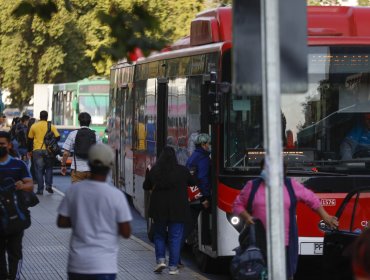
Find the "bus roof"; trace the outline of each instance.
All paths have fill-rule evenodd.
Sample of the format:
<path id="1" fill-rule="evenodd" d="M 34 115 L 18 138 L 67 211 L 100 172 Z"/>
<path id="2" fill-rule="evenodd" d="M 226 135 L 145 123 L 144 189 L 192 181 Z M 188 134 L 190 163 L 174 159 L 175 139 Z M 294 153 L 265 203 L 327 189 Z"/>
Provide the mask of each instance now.
<path id="1" fill-rule="evenodd" d="M 82 80 L 77 81 L 77 82 L 79 85 L 88 84 L 109 84 L 109 80 L 105 79 L 107 78 L 101 77 L 95 77 L 91 78 L 86 78 Z"/>
<path id="2" fill-rule="evenodd" d="M 370 44 L 370 30 L 368 26 L 370 15 L 370 7 L 309 6 L 308 5 L 307 12 L 308 39 L 309 45 L 359 45 Z M 190 36 L 182 38 L 162 51 L 169 51 L 220 42 L 232 41 L 232 7 L 221 7 L 199 13 L 191 23 L 191 27 Z"/>
<path id="3" fill-rule="evenodd" d="M 76 91 L 77 89 L 77 83 L 75 82 L 71 82 L 73 83 L 67 83 L 53 84 L 53 91 Z"/>
<path id="4" fill-rule="evenodd" d="M 307 6 L 307 23 L 308 45 L 313 46 L 344 45 L 360 46 L 370 45 L 370 30 L 368 26 L 370 15 L 370 7 L 351 7 L 329 6 Z M 196 17 L 191 23 L 190 35 L 182 38 L 164 49 L 160 53 L 155 53 L 145 58 L 139 59 L 131 64 L 123 60 L 112 66 L 112 70 L 121 67 L 161 60 L 214 52 L 221 52 L 227 49 L 231 48 L 232 36 L 232 7 L 220 7 L 218 8 L 209 10 L 198 13 Z"/>

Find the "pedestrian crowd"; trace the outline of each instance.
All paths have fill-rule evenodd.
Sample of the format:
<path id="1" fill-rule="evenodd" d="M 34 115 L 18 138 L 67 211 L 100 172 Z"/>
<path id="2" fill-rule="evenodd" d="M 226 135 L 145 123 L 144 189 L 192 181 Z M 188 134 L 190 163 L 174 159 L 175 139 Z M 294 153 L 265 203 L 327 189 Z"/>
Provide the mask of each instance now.
<path id="1" fill-rule="evenodd" d="M 119 237 L 129 238 L 131 234 L 130 222 L 132 218 L 126 197 L 119 189 L 108 183 L 115 160 L 115 155 L 111 147 L 102 143 L 97 134 L 90 127 L 91 117 L 87 112 L 79 113 L 80 128 L 70 133 L 63 146 L 64 151 L 61 162 L 61 174 L 66 175 L 66 158 L 73 156 L 71 168 L 71 186 L 67 191 L 58 209 L 57 227 L 72 228 L 67 270 L 69 279 L 74 280 L 93 279 L 115 279 L 118 272 L 117 258 Z M 175 148 L 165 145 L 153 166 L 149 165 L 144 180 L 143 187 L 150 195 L 148 207 L 148 215 L 153 221 L 153 240 L 155 248 L 155 259 L 154 272 L 160 274 L 167 268 L 170 275 L 177 275 L 181 266 L 181 250 L 185 242 L 191 242 L 191 237 L 196 231 L 198 218 L 201 212 L 211 213 L 212 193 L 210 173 L 211 163 L 210 155 L 211 147 L 211 137 L 204 133 L 197 133 L 193 138 L 194 148 L 189 152 L 185 166 L 178 163 Z M 28 194 L 33 194 L 33 183 L 37 184 L 36 195 L 43 195 L 44 190 L 53 195 L 53 167 L 57 149 L 52 146 L 60 137 L 58 130 L 48 120 L 48 113 L 41 110 L 38 122 L 26 115 L 14 120 L 9 132 L 0 131 L 0 210 L 1 217 L 0 230 L 0 279 L 20 279 L 20 272 L 22 265 L 22 240 L 24 232 L 31 224 L 29 208 L 37 203 L 26 203 Z M 295 219 L 297 202 L 302 201 L 320 216 L 330 228 L 338 227 L 338 220 L 325 211 L 316 195 L 294 179 L 285 176 L 284 200 L 285 240 L 288 277 L 293 280 L 298 258 L 298 234 Z M 234 213 L 244 220 L 246 225 L 254 224 L 258 220 L 264 232 L 266 228 L 265 169 L 262 161 L 260 178 L 248 181 L 234 202 L 233 209 Z M 364 232 L 361 240 L 357 242 L 358 252 L 353 261 L 353 269 L 360 277 L 369 273 L 367 266 L 369 243 L 368 233 Z M 13 221 L 5 219 L 5 207 L 10 207 L 13 199 L 17 224 L 13 225 Z M 196 195 L 190 197 L 189 187 Z M 262 244 L 262 251 L 267 251 Z M 6 200 L 4 196 L 11 194 Z"/>

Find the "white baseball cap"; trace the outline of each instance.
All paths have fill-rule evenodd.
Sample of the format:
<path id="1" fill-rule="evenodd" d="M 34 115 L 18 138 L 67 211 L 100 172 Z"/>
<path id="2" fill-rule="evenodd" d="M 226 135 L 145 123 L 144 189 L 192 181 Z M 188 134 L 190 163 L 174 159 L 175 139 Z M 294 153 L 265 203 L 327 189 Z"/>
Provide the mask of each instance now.
<path id="1" fill-rule="evenodd" d="M 109 168 L 113 167 L 114 161 L 114 153 L 111 147 L 105 144 L 101 143 L 97 143 L 90 148 L 88 154 L 88 160 L 91 165 L 96 166 L 100 166 L 109 167 Z"/>

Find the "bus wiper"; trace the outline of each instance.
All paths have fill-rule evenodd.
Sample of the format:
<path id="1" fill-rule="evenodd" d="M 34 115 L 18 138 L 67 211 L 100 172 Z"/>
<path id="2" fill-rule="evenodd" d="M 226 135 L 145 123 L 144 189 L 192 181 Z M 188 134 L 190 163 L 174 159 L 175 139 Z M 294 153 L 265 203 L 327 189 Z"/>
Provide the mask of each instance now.
<path id="1" fill-rule="evenodd" d="M 303 175 L 311 175 L 328 176 L 348 176 L 348 174 L 342 173 L 332 172 L 322 171 L 314 170 L 316 171 L 310 170 L 289 170 L 288 169 L 287 174 L 292 176 Z"/>
<path id="2" fill-rule="evenodd" d="M 98 115 L 100 115 L 100 109 L 96 100 L 96 98 L 94 94 L 91 95 L 95 104 L 95 106 L 98 112 Z"/>

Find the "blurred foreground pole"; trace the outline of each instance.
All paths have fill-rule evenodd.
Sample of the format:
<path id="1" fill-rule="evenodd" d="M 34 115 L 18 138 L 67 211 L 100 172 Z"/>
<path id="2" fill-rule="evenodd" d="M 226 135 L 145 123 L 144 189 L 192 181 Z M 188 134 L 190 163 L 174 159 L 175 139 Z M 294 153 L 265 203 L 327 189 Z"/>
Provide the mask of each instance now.
<path id="1" fill-rule="evenodd" d="M 266 153 L 265 160 L 265 165 L 267 173 L 266 183 L 267 185 L 266 199 L 267 207 L 267 222 L 268 274 L 270 280 L 275 279 L 286 279 L 285 239 L 284 220 L 283 197 L 282 135 L 281 118 L 280 79 L 280 58 L 279 35 L 279 0 L 263 0 L 261 8 L 262 44 L 262 82 L 263 104 L 264 128 L 264 145 Z"/>

